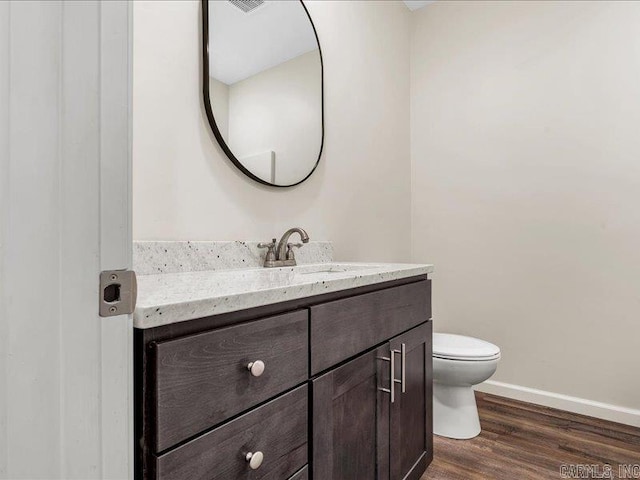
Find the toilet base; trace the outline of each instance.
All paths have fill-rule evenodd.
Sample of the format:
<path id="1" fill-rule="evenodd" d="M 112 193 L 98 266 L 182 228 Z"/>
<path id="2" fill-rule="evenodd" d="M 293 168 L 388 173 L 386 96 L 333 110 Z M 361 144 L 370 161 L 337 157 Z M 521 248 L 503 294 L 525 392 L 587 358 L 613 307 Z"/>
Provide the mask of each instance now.
<path id="1" fill-rule="evenodd" d="M 434 434 L 454 439 L 470 439 L 480 434 L 481 429 L 474 391 L 470 385 L 458 386 L 442 384 L 434 382 L 433 387 L 433 426 Z"/>

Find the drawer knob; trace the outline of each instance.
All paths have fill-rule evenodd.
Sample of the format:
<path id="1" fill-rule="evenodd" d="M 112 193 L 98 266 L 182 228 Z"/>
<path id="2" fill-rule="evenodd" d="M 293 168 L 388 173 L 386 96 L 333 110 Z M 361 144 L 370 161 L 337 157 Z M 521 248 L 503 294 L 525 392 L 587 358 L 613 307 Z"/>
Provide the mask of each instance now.
<path id="1" fill-rule="evenodd" d="M 261 465 L 264 459 L 264 454 L 260 451 L 256 451 L 258 452 L 251 452 L 247 453 L 245 458 L 249 464 L 249 467 L 254 470 L 258 469 Z"/>
<path id="2" fill-rule="evenodd" d="M 265 369 L 265 365 L 263 361 L 259 360 L 252 362 L 247 365 L 247 369 L 251 372 L 251 375 L 258 377 L 262 375 Z"/>

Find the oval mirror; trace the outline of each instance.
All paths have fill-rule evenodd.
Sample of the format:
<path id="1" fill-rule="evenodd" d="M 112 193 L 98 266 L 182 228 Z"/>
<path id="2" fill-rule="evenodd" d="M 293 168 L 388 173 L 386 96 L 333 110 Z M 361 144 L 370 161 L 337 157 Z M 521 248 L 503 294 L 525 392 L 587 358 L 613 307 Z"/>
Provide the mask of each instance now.
<path id="1" fill-rule="evenodd" d="M 314 26 L 304 4 L 298 0 L 202 0 L 203 18 L 203 87 L 205 108 L 210 125 L 219 143 L 232 162 L 244 173 L 259 183 L 281 187 L 297 185 L 309 177 L 317 167 L 323 146 L 323 72 L 321 52 Z"/>

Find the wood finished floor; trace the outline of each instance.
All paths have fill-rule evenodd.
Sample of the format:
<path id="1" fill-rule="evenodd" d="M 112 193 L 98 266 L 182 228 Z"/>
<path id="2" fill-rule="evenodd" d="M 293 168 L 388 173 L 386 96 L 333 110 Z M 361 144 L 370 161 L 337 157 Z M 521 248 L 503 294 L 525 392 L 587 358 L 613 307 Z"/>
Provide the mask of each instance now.
<path id="1" fill-rule="evenodd" d="M 566 464 L 611 465 L 612 475 L 603 478 L 618 478 L 618 464 L 640 464 L 640 429 L 615 423 L 482 393 L 476 393 L 482 429 L 481 434 L 473 440 L 460 441 L 434 436 L 434 461 L 420 480 L 498 480 L 561 479 L 560 466 Z M 597 478 L 592 475 L 585 478 Z"/>

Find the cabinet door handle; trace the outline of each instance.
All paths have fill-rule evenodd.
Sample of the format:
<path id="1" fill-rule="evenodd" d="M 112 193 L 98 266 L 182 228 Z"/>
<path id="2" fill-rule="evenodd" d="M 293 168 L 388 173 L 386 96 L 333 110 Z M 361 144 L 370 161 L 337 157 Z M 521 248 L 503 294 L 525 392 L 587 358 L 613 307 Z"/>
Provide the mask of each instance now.
<path id="1" fill-rule="evenodd" d="M 262 375 L 265 369 L 265 365 L 263 361 L 259 360 L 252 362 L 247 365 L 247 369 L 250 371 L 252 376 L 258 377 Z"/>
<path id="2" fill-rule="evenodd" d="M 396 354 L 400 354 L 401 358 L 401 378 L 396 380 L 394 376 L 392 376 L 393 382 L 401 384 L 401 392 L 406 394 L 406 344 L 402 342 L 400 350 L 394 349 L 391 350 L 391 358 L 393 358 Z"/>
<path id="3" fill-rule="evenodd" d="M 255 452 L 250 452 L 246 454 L 245 458 L 248 463 L 250 468 L 254 470 L 258 469 L 261 465 L 264 459 L 264 455 L 260 450 Z"/>
<path id="4" fill-rule="evenodd" d="M 379 387 L 379 390 L 390 394 L 390 402 L 393 403 L 395 402 L 395 383 L 398 381 L 394 378 L 395 366 L 395 357 L 392 349 L 390 357 L 376 357 L 379 359 L 390 363 L 390 384 L 389 388 Z"/>
<path id="5" fill-rule="evenodd" d="M 401 347 L 401 389 L 402 393 L 406 393 L 406 344 L 402 342 Z"/>

